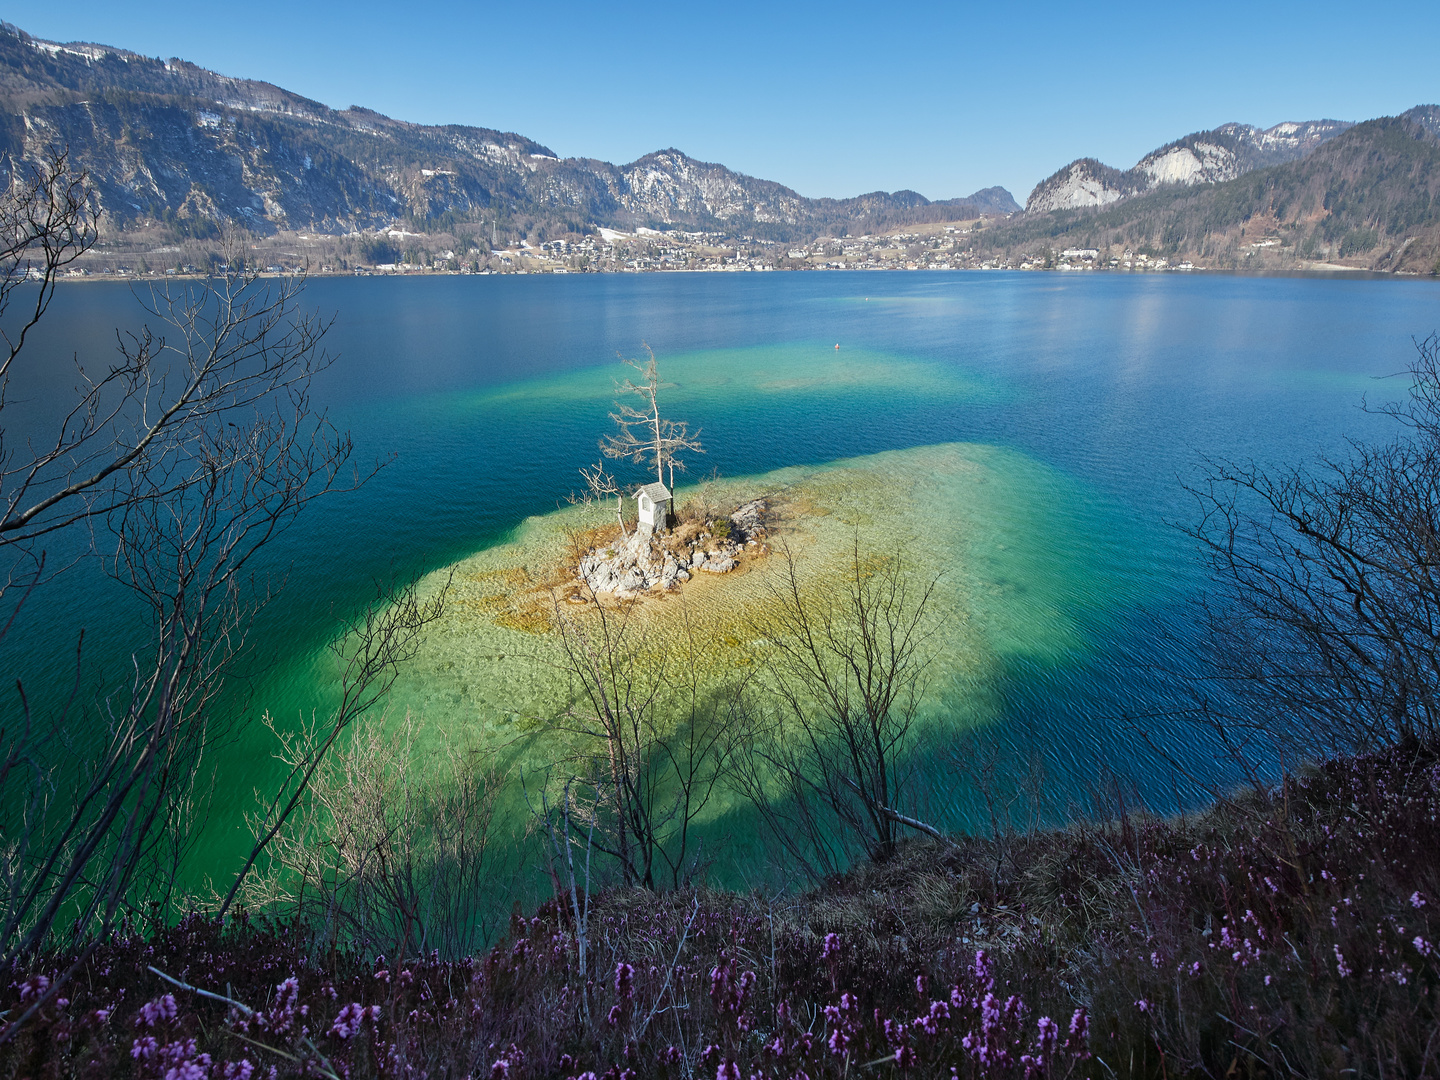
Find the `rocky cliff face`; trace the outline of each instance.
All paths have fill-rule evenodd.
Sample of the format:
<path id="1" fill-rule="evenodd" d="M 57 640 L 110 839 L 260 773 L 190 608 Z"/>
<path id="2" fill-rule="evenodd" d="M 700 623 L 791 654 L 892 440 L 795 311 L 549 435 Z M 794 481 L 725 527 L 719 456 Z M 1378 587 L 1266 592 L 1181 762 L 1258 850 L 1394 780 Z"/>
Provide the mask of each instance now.
<path id="1" fill-rule="evenodd" d="M 1082 248 L 1105 249 L 1118 267 L 1123 252 L 1210 268 L 1270 270 L 1340 266 L 1392 273 L 1440 275 L 1440 107 L 1422 104 L 1401 114 L 1350 125 L 1283 125 L 1264 131 L 1237 125 L 1181 140 L 1149 155 L 1134 169 L 1121 173 L 1094 162 L 1076 162 L 1031 196 L 1031 210 L 985 231 L 986 257 L 1018 260 L 1035 252 Z"/>
<path id="2" fill-rule="evenodd" d="M 1205 132 L 1192 134 L 1147 154 L 1132 169 L 1120 171 L 1092 159 L 1078 159 L 1038 185 L 1029 196 L 1025 208 L 1027 213 L 1099 207 L 1166 185 L 1192 185 L 1225 182 L 1252 170 L 1302 158 L 1351 126 L 1348 122 L 1322 120 L 1284 123 L 1263 130 L 1250 125 L 1233 123 Z"/>
<path id="3" fill-rule="evenodd" d="M 1073 162 L 1037 186 L 1030 195 L 1025 208 L 1027 213 L 1041 213 L 1053 210 L 1103 206 L 1145 189 L 1145 182 L 1142 178 L 1107 166 L 1095 159 L 1087 158 Z"/>
<path id="4" fill-rule="evenodd" d="M 221 76 L 181 60 L 162 61 L 106 46 L 38 41 L 9 24 L 0 28 L 0 152 L 18 162 L 37 161 L 52 147 L 69 147 L 73 161 L 89 170 L 111 227 L 123 229 L 160 220 L 192 235 L 207 235 L 233 220 L 261 234 L 285 228 L 348 233 L 402 220 L 421 230 L 467 222 L 526 219 L 565 225 L 672 225 L 787 238 L 847 227 L 859 231 L 878 226 L 1009 213 L 1020 209 L 1004 189 L 988 188 L 969 199 L 934 203 L 913 192 L 878 192 L 850 200 L 807 199 L 792 190 L 666 149 L 624 166 L 586 159 L 561 159 L 546 147 L 521 135 L 459 125 L 436 127 L 405 123 L 359 107 L 339 111 L 263 82 Z"/>

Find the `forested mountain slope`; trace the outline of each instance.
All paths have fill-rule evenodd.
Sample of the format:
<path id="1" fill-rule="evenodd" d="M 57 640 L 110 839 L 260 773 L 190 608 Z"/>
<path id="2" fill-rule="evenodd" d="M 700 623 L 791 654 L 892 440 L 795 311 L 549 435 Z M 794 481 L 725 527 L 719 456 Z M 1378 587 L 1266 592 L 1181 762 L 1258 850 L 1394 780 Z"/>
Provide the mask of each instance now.
<path id="1" fill-rule="evenodd" d="M 1147 154 L 1132 169 L 1120 171 L 1091 158 L 1075 160 L 1036 186 L 1027 200 L 1026 210 L 1033 213 L 1102 206 L 1167 185 L 1193 185 L 1227 181 L 1258 168 L 1300 159 L 1353 125 L 1344 121 L 1323 120 L 1283 123 L 1264 130 L 1246 124 L 1230 123 L 1210 131 L 1191 134 Z"/>
<path id="2" fill-rule="evenodd" d="M 451 228 L 458 222 L 547 223 L 559 227 L 676 225 L 784 239 L 846 228 L 856 232 L 916 222 L 965 219 L 1019 210 L 1007 191 L 992 187 L 963 200 L 934 203 L 913 192 L 877 192 L 846 200 L 808 199 L 777 183 L 755 179 L 667 148 L 623 166 L 587 159 L 561 159 L 545 146 L 521 135 L 459 125 L 429 126 L 400 122 L 360 107 L 337 111 L 267 83 L 222 76 L 181 60 L 154 59 L 107 46 L 41 42 L 8 24 L 0 32 L 0 154 L 17 161 L 39 161 L 50 147 L 69 147 L 74 162 L 90 171 L 111 228 L 125 230 L 151 222 L 165 222 L 181 235 L 206 236 L 235 221 L 262 235 L 286 228 L 341 233 L 402 221 L 418 231 Z"/>
<path id="3" fill-rule="evenodd" d="M 1398 115 L 1357 124 L 1328 139 L 1303 158 L 1253 170 L 1223 182 L 1163 185 L 1102 207 L 1064 208 L 1024 214 L 988 232 L 985 240 L 995 250 L 1014 252 L 1045 248 L 1095 248 L 1114 257 L 1124 249 L 1164 256 L 1190 258 L 1209 266 L 1271 265 L 1277 258 L 1297 263 L 1322 260 L 1366 269 L 1431 273 L 1440 259 L 1440 107 L 1425 104 Z"/>

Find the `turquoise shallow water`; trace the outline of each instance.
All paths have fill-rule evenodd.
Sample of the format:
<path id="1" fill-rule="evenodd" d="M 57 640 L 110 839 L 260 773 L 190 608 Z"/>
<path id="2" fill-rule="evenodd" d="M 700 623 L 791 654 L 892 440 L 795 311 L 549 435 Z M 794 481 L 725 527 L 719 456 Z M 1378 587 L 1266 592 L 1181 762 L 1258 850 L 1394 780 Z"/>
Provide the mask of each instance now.
<path id="1" fill-rule="evenodd" d="M 317 395 L 366 456 L 399 455 L 360 491 L 319 505 L 271 551 L 268 569 L 286 588 L 260 618 L 261 657 L 242 707 L 288 717 L 325 707 L 333 673 L 323 650 L 341 616 L 369 595 L 375 578 L 428 572 L 542 531 L 605 430 L 618 351 L 633 355 L 648 341 L 661 360 L 667 407 L 702 430 L 708 452 L 694 467 L 733 479 L 836 466 L 907 476 L 934 537 L 926 557 L 946 568 L 965 653 L 936 681 L 935 695 L 959 727 L 983 725 L 1008 745 L 1042 754 L 1056 801 L 1083 800 L 1103 764 L 1131 771 L 1157 804 L 1171 797 L 1167 781 L 1148 770 L 1119 714 L 1146 712 L 1167 700 L 1172 680 L 1156 671 L 1186 668 L 1191 621 L 1187 600 L 1204 587 L 1191 550 L 1169 523 L 1190 518 L 1182 486 L 1203 454 L 1292 462 L 1384 429 L 1356 405 L 1400 389 L 1375 378 L 1404 368 L 1414 336 L 1440 326 L 1440 288 L 1435 283 L 1272 278 L 955 273 L 323 280 L 308 286 L 307 302 L 338 316 L 330 342 L 341 358 L 318 382 Z M 3 659 L 36 686 L 58 679 L 78 625 L 87 626 L 95 678 L 121 661 L 134 638 L 134 611 L 92 568 L 82 567 L 35 609 Z M 24 387 L 36 425 L 74 379 L 65 368 L 72 353 L 96 363 L 137 310 L 125 287 L 88 284 L 62 290 L 30 356 L 40 362 Z M 477 652 L 462 679 L 420 665 L 402 681 L 394 708 L 419 708 L 429 725 L 479 725 L 491 674 Z M 241 842 L 240 814 L 269 770 L 267 746 L 250 738 L 227 751 L 228 792 L 216 803 L 206 850 L 218 868 Z M 961 826 L 985 813 L 970 789 L 937 776 L 931 811 Z M 1173 732 L 1178 748 L 1202 759 L 1205 750 Z M 873 498 L 866 513 L 884 518 L 884 498 Z"/>

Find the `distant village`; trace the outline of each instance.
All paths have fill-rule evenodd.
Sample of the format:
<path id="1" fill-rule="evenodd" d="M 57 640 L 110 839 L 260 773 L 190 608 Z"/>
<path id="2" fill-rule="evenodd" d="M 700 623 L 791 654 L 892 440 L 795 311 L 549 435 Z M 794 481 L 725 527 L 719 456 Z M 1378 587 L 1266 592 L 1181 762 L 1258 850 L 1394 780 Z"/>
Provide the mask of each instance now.
<path id="1" fill-rule="evenodd" d="M 974 269 L 1088 271 L 1098 269 L 1140 271 L 1193 270 L 1192 263 L 1119 248 L 1040 249 L 1006 256 L 987 251 L 975 239 L 989 224 L 984 220 L 922 225 L 884 234 L 818 238 L 798 244 L 712 232 L 640 227 L 631 232 L 601 227 L 556 239 L 495 241 L 472 238 L 467 242 L 408 231 L 399 226 L 345 237 L 298 233 L 248 239 L 243 257 L 247 267 L 273 275 L 451 275 L 885 270 L 945 270 Z M 145 277 L 209 275 L 232 268 L 214 253 L 215 243 L 146 246 L 133 242 L 122 248 L 100 245 L 70 269 L 67 277 Z M 376 247 L 389 252 L 389 258 L 374 259 Z"/>

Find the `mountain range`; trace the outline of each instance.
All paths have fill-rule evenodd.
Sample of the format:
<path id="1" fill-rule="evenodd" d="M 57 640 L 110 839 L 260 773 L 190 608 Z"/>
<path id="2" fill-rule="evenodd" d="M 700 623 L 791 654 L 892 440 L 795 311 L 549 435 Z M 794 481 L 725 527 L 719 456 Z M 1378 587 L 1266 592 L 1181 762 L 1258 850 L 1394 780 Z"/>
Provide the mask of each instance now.
<path id="1" fill-rule="evenodd" d="M 677 228 L 780 241 L 873 233 L 938 222 L 983 220 L 951 262 L 963 266 L 1076 248 L 1184 257 L 1201 266 L 1270 268 L 1320 264 L 1409 272 L 1440 272 L 1440 108 L 1429 106 L 1359 124 L 1331 119 L 1284 123 L 1263 129 L 1235 122 L 1169 142 L 1124 171 L 1087 157 L 1073 161 L 1033 188 L 1023 210 L 1003 187 L 986 188 L 962 199 L 932 201 L 913 191 L 875 192 L 848 199 L 810 199 L 784 186 L 664 148 L 623 166 L 586 158 L 561 158 L 545 145 L 516 133 L 459 125 L 428 126 L 397 120 L 358 106 L 340 111 L 265 82 L 224 76 L 179 59 L 163 60 L 104 45 L 42 41 L 7 23 L 0 24 L 0 179 L 60 146 L 91 176 L 110 236 L 156 234 L 204 240 L 237 223 L 258 237 L 302 230 L 336 236 L 401 226 L 416 233 L 544 237 L 596 229 Z"/>
<path id="2" fill-rule="evenodd" d="M 1344 121 L 1320 120 L 1282 123 L 1263 130 L 1246 124 L 1230 123 L 1210 131 L 1191 134 L 1147 154 L 1132 168 L 1122 172 L 1091 158 L 1077 159 L 1037 185 L 1028 198 L 1025 209 L 1028 214 L 1102 206 L 1165 185 L 1194 185 L 1227 181 L 1258 168 L 1298 160 L 1354 125 Z"/>
<path id="3" fill-rule="evenodd" d="M 161 220 L 184 234 L 204 235 L 230 220 L 262 235 L 286 228 L 346 233 L 401 221 L 422 232 L 463 222 L 499 222 L 501 227 L 676 226 L 783 240 L 835 230 L 880 230 L 902 224 L 1006 215 L 1021 209 L 1004 188 L 990 187 L 964 199 L 933 202 L 913 191 L 875 192 L 849 199 L 809 199 L 776 182 L 756 179 L 666 148 L 625 165 L 559 155 L 524 135 L 459 125 L 429 126 L 398 121 L 358 106 L 339 111 L 264 82 L 223 76 L 176 58 L 166 61 L 103 45 L 41 41 L 8 24 L 0 25 L 0 152 L 12 160 L 35 160 L 50 147 L 63 146 L 89 171 L 112 229 Z"/>
<path id="4" fill-rule="evenodd" d="M 1212 268 L 1281 269 L 1321 265 L 1391 272 L 1440 274 L 1440 106 L 1422 104 L 1399 115 L 1352 124 L 1330 121 L 1280 125 L 1263 131 L 1237 124 L 1192 135 L 1148 155 L 1124 173 L 1089 159 L 1074 162 L 1037 186 L 1028 199 L 1027 210 L 984 234 L 989 251 L 1013 257 L 1032 252 L 1093 249 L 1119 259 L 1124 251 L 1177 259 Z"/>

